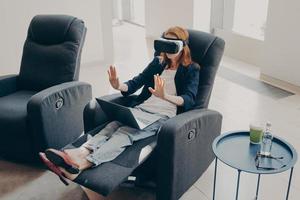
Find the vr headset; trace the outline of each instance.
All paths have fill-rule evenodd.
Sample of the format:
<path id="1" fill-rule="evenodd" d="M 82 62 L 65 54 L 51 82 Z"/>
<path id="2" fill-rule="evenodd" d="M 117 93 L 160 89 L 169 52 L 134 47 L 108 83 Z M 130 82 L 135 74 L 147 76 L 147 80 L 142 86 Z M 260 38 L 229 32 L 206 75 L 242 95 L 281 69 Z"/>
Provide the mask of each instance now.
<path id="1" fill-rule="evenodd" d="M 177 39 L 165 38 L 163 37 L 156 40 L 154 40 L 154 48 L 156 52 L 160 53 L 162 52 L 171 54 L 175 54 L 181 51 L 186 44 L 187 46 L 187 41 L 179 40 L 181 39 Z"/>

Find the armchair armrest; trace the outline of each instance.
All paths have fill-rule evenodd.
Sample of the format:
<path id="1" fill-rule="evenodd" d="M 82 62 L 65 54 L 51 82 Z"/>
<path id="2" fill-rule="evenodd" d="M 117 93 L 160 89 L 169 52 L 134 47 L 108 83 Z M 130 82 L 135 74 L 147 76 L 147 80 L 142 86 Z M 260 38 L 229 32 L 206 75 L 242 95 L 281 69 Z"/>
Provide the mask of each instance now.
<path id="1" fill-rule="evenodd" d="M 94 131 L 95 128 L 99 127 L 101 128 L 104 123 L 108 122 L 108 120 L 105 114 L 98 103 L 94 100 L 93 100 L 85 107 L 84 112 L 84 131 L 85 133 L 89 132 L 93 130 L 92 132 L 97 132 L 97 130 Z M 100 98 L 122 105 L 126 106 L 130 106 L 133 101 L 137 96 L 136 95 L 132 95 L 124 97 L 124 96 L 118 93 L 117 94 L 107 95 L 100 97 Z"/>
<path id="2" fill-rule="evenodd" d="M 205 109 L 196 109 L 178 115 L 165 122 L 158 134 L 157 151 L 158 155 L 157 166 L 157 178 L 158 200 L 173 200 L 177 199 L 197 180 L 213 161 L 214 157 L 211 146 L 214 139 L 220 134 L 222 121 L 222 115 L 216 111 Z"/>
<path id="3" fill-rule="evenodd" d="M 2 97 L 8 95 L 17 91 L 17 81 L 18 75 L 7 75 L 5 76 L 1 76 L 0 79 L 0 97 Z"/>
<path id="4" fill-rule="evenodd" d="M 82 82 L 75 81 L 60 84 L 46 89 L 32 96 L 27 105 L 28 118 L 32 136 L 37 151 L 41 151 L 50 147 L 59 149 L 76 139 L 83 131 L 83 112 L 85 105 L 92 99 L 92 91 L 90 85 Z"/>

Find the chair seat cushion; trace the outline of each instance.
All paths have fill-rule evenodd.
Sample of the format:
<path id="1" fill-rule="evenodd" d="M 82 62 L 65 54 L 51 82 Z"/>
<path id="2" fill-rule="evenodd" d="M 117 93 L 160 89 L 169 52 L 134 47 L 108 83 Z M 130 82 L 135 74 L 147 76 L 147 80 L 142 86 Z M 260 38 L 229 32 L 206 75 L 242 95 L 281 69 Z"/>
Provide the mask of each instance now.
<path id="1" fill-rule="evenodd" d="M 127 179 L 128 176 L 140 165 L 141 165 L 152 152 L 156 145 L 157 137 L 156 135 L 151 137 L 134 142 L 131 146 L 127 147 L 125 151 L 112 161 L 104 163 L 96 167 L 85 170 L 73 181 L 88 188 L 105 196 L 106 196 L 110 193 L 118 186 Z M 81 137 L 71 145 L 70 145 L 65 148 L 72 148 L 77 147 L 84 143 L 88 138 L 88 134 Z"/>
<path id="2" fill-rule="evenodd" d="M 29 139 L 30 137 L 26 135 L 27 131 L 27 104 L 29 100 L 36 92 L 32 91 L 25 91 L 23 90 L 0 98 L 0 132 L 1 136 L 0 145 L 0 154 L 7 157 L 10 157 L 10 155 L 15 155 L 14 158 L 19 157 L 24 157 L 31 151 L 30 147 L 31 147 Z M 11 150 L 7 150 L 9 147 Z"/>

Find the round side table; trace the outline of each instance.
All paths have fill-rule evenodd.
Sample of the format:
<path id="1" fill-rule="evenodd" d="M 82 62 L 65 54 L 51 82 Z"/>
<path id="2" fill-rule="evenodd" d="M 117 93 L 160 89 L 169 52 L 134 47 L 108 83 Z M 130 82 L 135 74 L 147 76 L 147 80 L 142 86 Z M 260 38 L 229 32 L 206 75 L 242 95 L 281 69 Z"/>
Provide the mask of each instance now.
<path id="1" fill-rule="evenodd" d="M 213 193 L 213 200 L 215 200 L 215 196 L 217 173 L 217 164 L 218 160 L 222 161 L 222 162 L 238 171 L 237 183 L 235 199 L 238 200 L 238 196 L 240 179 L 240 173 L 243 172 L 258 174 L 256 194 L 255 198 L 258 199 L 259 186 L 260 182 L 260 178 L 261 174 L 274 174 L 283 172 L 290 169 L 290 173 L 289 180 L 286 197 L 286 200 L 288 200 L 291 182 L 293 174 L 293 169 L 295 164 L 297 160 L 297 153 L 295 149 L 289 143 L 278 137 L 274 135 L 272 146 L 271 155 L 273 158 L 264 157 L 260 158 L 257 155 L 260 149 L 260 145 L 255 145 L 250 143 L 249 135 L 249 131 L 237 131 L 219 135 L 214 141 L 212 145 L 213 151 L 216 157 L 215 164 L 214 178 Z M 258 165 L 263 164 L 263 167 Z"/>

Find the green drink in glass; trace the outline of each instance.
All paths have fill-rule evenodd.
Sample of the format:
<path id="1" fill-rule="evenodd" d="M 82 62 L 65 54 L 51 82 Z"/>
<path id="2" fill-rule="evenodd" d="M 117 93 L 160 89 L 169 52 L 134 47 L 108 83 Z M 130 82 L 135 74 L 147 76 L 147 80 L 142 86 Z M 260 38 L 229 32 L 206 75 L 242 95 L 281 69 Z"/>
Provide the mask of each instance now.
<path id="1" fill-rule="evenodd" d="M 258 123 L 251 123 L 250 126 L 250 143 L 255 144 L 260 144 L 262 140 L 263 132 L 264 128 L 263 128 L 262 124 Z"/>

